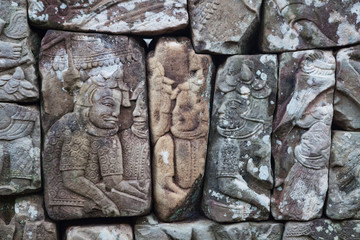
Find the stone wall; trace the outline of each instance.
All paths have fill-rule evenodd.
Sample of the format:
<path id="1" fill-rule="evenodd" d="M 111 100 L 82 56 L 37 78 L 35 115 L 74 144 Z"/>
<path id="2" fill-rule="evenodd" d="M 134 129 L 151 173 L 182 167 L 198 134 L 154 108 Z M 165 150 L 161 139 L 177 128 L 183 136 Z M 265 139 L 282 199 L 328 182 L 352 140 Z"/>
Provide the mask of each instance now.
<path id="1" fill-rule="evenodd" d="M 356 0 L 125 0 L 0 0 L 0 239 L 37 239 L 41 240 L 62 239 L 134 239 L 139 240 L 266 239 L 360 239 L 360 83 L 360 3 Z"/>

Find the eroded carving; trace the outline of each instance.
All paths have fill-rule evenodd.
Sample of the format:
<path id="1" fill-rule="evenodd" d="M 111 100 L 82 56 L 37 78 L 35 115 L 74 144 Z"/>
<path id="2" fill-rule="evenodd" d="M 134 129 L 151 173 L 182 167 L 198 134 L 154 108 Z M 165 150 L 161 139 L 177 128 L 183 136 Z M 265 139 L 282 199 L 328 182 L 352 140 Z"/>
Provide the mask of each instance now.
<path id="1" fill-rule="evenodd" d="M 0 103 L 0 187 L 0 195 L 7 195 L 31 191 L 41 188 L 40 163 L 40 128 L 39 111 L 34 107 L 25 107 L 14 104 L 4 103 Z"/>
<path id="2" fill-rule="evenodd" d="M 46 137 L 44 159 L 44 165 L 46 205 L 50 216 L 56 219 L 66 219 L 101 216 L 132 216 L 145 213 L 150 209 L 150 190 L 151 186 L 150 169 L 149 139 L 147 121 L 146 90 L 144 80 L 145 71 L 143 50 L 137 42 L 126 37 L 95 34 L 82 35 L 73 33 L 50 32 L 43 42 L 43 57 L 41 61 L 41 69 L 43 76 L 49 76 L 49 82 L 45 83 L 49 87 L 53 84 L 58 87 L 54 96 L 46 95 L 44 102 L 45 106 L 53 101 L 50 97 L 58 98 L 66 93 L 69 98 L 74 100 L 74 106 L 70 102 L 67 107 L 73 109 L 56 121 L 49 130 Z M 57 116 L 50 109 L 49 113 L 55 120 Z M 82 48 L 73 48 L 78 44 L 82 44 Z"/>
<path id="3" fill-rule="evenodd" d="M 148 0 L 139 2 L 135 0 L 98 0 L 94 1 L 90 0 L 86 0 L 81 2 L 71 1 L 43 0 L 29 0 L 29 18 L 35 24 L 42 27 L 69 30 L 106 32 L 119 33 L 131 33 L 152 35 L 170 32 L 181 29 L 186 27 L 188 20 L 188 15 L 186 9 L 187 4 L 185 0 Z M 158 19 L 162 19 L 161 23 Z"/>
<path id="4" fill-rule="evenodd" d="M 175 39 L 171 38 L 161 38 L 157 44 L 155 51 L 151 53 L 148 61 L 150 74 L 149 78 L 150 96 L 150 111 L 152 134 L 152 139 L 154 146 L 154 160 L 153 169 L 154 173 L 155 209 L 160 218 L 167 221 L 179 220 L 191 214 L 198 201 L 205 164 L 209 118 L 209 95 L 210 89 L 209 85 L 212 73 L 212 64 L 210 56 L 195 54 L 189 40 L 184 38 Z"/>
<path id="5" fill-rule="evenodd" d="M 331 135 L 330 131 L 333 113 L 332 98 L 334 87 L 335 63 L 331 52 L 313 51 L 305 51 L 292 54 L 288 53 L 281 55 L 279 102 L 279 106 L 274 123 L 273 153 L 275 161 L 275 187 L 272 199 L 272 214 L 276 219 L 307 220 L 321 216 L 328 185 L 328 168 L 330 151 Z M 293 90 L 288 83 L 289 79 L 294 82 Z M 290 71 L 298 64 L 294 74 Z"/>
<path id="6" fill-rule="evenodd" d="M 207 169 L 208 174 L 205 182 L 203 202 L 202 208 L 207 216 L 217 221 L 223 222 L 242 221 L 250 219 L 268 219 L 270 207 L 270 192 L 273 182 L 271 167 L 271 149 L 270 140 L 272 116 L 274 109 L 277 84 L 277 58 L 272 55 L 257 55 L 255 56 L 236 56 L 228 58 L 226 62 L 218 71 L 214 101 L 213 120 L 211 129 L 208 164 Z"/>
<path id="7" fill-rule="evenodd" d="M 66 231 L 67 240 L 77 239 L 78 240 L 99 239 L 118 240 L 116 239 L 127 240 L 133 240 L 133 232 L 131 226 L 127 224 L 120 224 L 116 225 L 106 225 L 100 226 L 102 225 L 89 226 L 69 227 Z"/>
<path id="8" fill-rule="evenodd" d="M 32 101 L 38 98 L 37 78 L 35 68 L 35 59 L 32 52 L 35 47 L 31 39 L 29 38 L 35 38 L 34 33 L 31 32 L 27 22 L 26 1 L 19 0 L 15 1 L 5 0 L 0 7 L 0 11 L 1 15 L 0 20 L 0 100 L 3 101 L 17 102 L 22 101 Z"/>
<path id="9" fill-rule="evenodd" d="M 323 47 L 330 47 L 346 45 L 352 43 L 360 42 L 360 36 L 359 32 L 360 26 L 360 22 L 357 20 L 358 16 L 358 9 L 360 5 L 350 1 L 346 2 L 339 0 L 331 1 L 327 0 L 323 1 L 303 1 L 281 0 L 271 0 L 266 2 L 264 10 L 263 33 L 261 46 L 264 51 L 269 52 L 275 52 L 287 50 L 296 50 Z"/>

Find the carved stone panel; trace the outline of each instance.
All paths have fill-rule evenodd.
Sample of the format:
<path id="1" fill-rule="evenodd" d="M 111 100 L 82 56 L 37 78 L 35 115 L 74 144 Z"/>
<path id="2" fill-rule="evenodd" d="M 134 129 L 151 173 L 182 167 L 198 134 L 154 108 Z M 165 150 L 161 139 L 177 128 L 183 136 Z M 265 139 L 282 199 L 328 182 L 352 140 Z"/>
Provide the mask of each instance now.
<path id="1" fill-rule="evenodd" d="M 360 219 L 360 188 L 359 184 L 360 180 L 360 132 L 355 132 L 333 131 L 331 152 L 329 178 L 329 190 L 327 202 L 326 213 L 329 218 L 336 219 L 346 219 L 350 218 Z"/>
<path id="2" fill-rule="evenodd" d="M 286 222 L 285 228 L 282 240 L 313 240 L 322 239 L 353 240 L 360 239 L 360 233 L 358 229 L 360 228 L 360 221 L 356 220 L 352 220 L 339 222 L 333 222 L 328 219 L 319 219 L 308 222 Z"/>
<path id="3" fill-rule="evenodd" d="M 347 48 L 339 51 L 336 56 L 337 65 L 336 84 L 334 104 L 334 122 L 338 128 L 345 130 L 360 130 L 360 94 L 359 96 L 360 88 L 360 46 L 355 46 L 357 47 Z"/>
<path id="4" fill-rule="evenodd" d="M 71 227 L 66 230 L 66 240 L 99 240 L 97 239 L 106 240 L 133 240 L 133 234 L 132 227 L 127 224 L 120 224 L 116 225 L 109 225 L 81 226 L 77 226 Z"/>
<path id="5" fill-rule="evenodd" d="M 87 217 L 116 216 L 133 216 L 150 212 L 151 195 L 150 154 L 147 107 L 147 92 L 145 82 L 145 69 L 144 50 L 139 41 L 123 36 L 95 34 L 84 34 L 55 31 L 49 31 L 42 41 L 42 53 L 40 61 L 40 69 L 43 80 L 43 114 L 44 131 L 46 135 L 44 147 L 43 163 L 45 182 L 45 202 L 50 217 L 54 219 L 69 219 Z"/>
<path id="6" fill-rule="evenodd" d="M 40 116 L 38 108 L 34 106 L 27 107 L 9 103 L 0 103 L 0 195 L 7 195 L 16 194 L 34 191 L 41 188 L 40 159 Z"/>
<path id="7" fill-rule="evenodd" d="M 256 0 L 252 1 L 246 0 L 233 1 L 211 0 L 189 0 L 189 11 L 191 22 L 191 28 L 193 41 L 196 52 L 204 52 L 220 54 L 239 54 L 248 51 L 249 45 L 249 40 L 258 28 L 260 19 L 260 7 L 263 0 Z"/>
<path id="8" fill-rule="evenodd" d="M 311 50 L 299 52 L 280 54 L 278 106 L 274 121 L 273 144 L 273 154 L 275 165 L 275 186 L 271 201 L 272 214 L 276 220 L 309 220 L 321 216 L 326 194 L 328 187 L 328 172 L 331 138 L 331 125 L 333 113 L 333 97 L 335 78 L 335 59 L 330 51 Z"/>
<path id="9" fill-rule="evenodd" d="M 11 198 L 6 200 L 4 199 L 0 200 L 0 207 L 1 211 L 0 218 L 0 239 L 15 240 L 29 240 L 33 239 L 40 240 L 55 240 L 58 238 L 56 226 L 55 224 L 46 220 L 45 218 L 43 206 L 43 198 L 39 195 L 29 195 L 31 196 L 21 197 L 14 199 Z"/>
<path id="10" fill-rule="evenodd" d="M 181 240 L 238 240 L 242 239 L 273 240 L 280 240 L 283 232 L 283 224 L 270 222 L 252 223 L 252 222 L 233 224 L 224 225 L 202 218 L 190 221 L 174 223 L 161 223 L 151 216 L 147 216 L 137 221 L 134 228 L 135 236 L 135 240 L 147 240 L 151 239 L 164 240 L 174 239 Z"/>
<path id="11" fill-rule="evenodd" d="M 160 218 L 165 221 L 173 221 L 185 218 L 194 210 L 201 195 L 201 186 L 204 173 L 207 145 L 209 122 L 209 113 L 210 83 L 213 73 L 213 65 L 210 55 L 196 55 L 188 38 L 161 38 L 156 45 L 155 51 L 149 53 L 148 59 L 150 112 L 150 123 L 152 135 L 152 142 L 154 147 L 153 156 L 153 168 L 155 211 Z"/>
<path id="12" fill-rule="evenodd" d="M 268 52 L 279 52 L 289 50 L 296 50 L 318 48 L 341 46 L 360 42 L 360 2 L 353 0 L 348 1 L 340 0 L 303 0 L 299 1 L 289 0 L 266 0 L 264 6 L 264 13 L 262 21 L 261 46 L 261 50 Z"/>
<path id="13" fill-rule="evenodd" d="M 272 118 L 275 106 L 277 86 L 277 55 L 258 55 L 248 56 L 230 56 L 219 69 L 217 74 L 213 107 L 207 168 L 203 197 L 202 209 L 208 217 L 218 222 L 232 222 L 250 220 L 264 220 L 269 217 L 270 205 L 270 190 L 272 189 L 273 181 L 271 166 L 271 149 L 270 136 L 272 129 Z"/>
<path id="14" fill-rule="evenodd" d="M 28 0 L 29 4 L 29 18 L 33 25 L 44 28 L 59 29 L 77 31 L 107 32 L 114 33 L 130 34 L 153 35 L 162 34 L 185 28 L 188 23 L 187 0 L 95 0 L 69 1 L 47 0 Z"/>
<path id="15" fill-rule="evenodd" d="M 37 37 L 30 29 L 27 20 L 27 0 L 2 0 L 0 6 L 0 101 L 15 102 L 27 102 L 37 100 L 39 96 L 37 77 L 37 73 L 35 69 L 35 64 L 36 64 L 33 52 L 37 53 Z"/>

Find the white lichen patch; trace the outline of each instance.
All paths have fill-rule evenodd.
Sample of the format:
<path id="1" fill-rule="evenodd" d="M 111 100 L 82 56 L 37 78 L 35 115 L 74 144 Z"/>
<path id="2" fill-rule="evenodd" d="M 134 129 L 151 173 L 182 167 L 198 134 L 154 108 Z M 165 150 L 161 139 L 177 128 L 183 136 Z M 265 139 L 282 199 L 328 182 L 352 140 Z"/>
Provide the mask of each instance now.
<path id="1" fill-rule="evenodd" d="M 161 152 L 160 153 L 160 154 L 164 163 L 167 164 L 169 164 L 169 155 L 170 155 L 168 151 L 163 151 Z"/>
<path id="2" fill-rule="evenodd" d="M 272 62 L 276 64 L 277 62 L 277 57 L 273 55 L 262 55 L 260 58 L 260 62 L 263 64 L 265 64 L 269 62 Z"/>
<path id="3" fill-rule="evenodd" d="M 360 33 L 356 30 L 355 25 L 351 24 L 348 22 L 344 22 L 340 24 L 339 25 L 337 31 L 338 39 L 338 43 L 341 44 L 346 44 L 353 43 L 360 40 Z"/>
<path id="4" fill-rule="evenodd" d="M 268 179 L 270 175 L 269 174 L 269 170 L 267 166 L 261 166 L 260 169 L 259 178 L 262 180 L 266 180 Z"/>
<path id="5" fill-rule="evenodd" d="M 291 50 L 296 50 L 296 49 L 299 44 L 298 33 L 287 24 L 283 23 L 280 27 L 280 29 L 282 37 L 277 36 L 271 34 L 267 36 L 267 40 L 270 44 L 270 48 L 282 49 Z"/>
<path id="6" fill-rule="evenodd" d="M 352 7 L 350 11 L 352 14 L 356 14 L 357 18 L 356 20 L 356 24 L 358 24 L 360 21 L 360 2 L 356 3 L 352 6 Z"/>

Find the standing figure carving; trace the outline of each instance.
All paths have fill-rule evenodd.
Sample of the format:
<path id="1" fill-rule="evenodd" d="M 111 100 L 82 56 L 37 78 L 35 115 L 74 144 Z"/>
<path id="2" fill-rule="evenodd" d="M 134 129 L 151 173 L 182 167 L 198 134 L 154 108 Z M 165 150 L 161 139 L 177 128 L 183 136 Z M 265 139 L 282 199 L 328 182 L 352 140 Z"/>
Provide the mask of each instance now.
<path id="1" fill-rule="evenodd" d="M 224 65 L 218 71 L 213 110 L 213 118 L 208 156 L 207 173 L 205 182 L 203 203 L 202 207 L 206 215 L 215 221 L 224 222 L 244 221 L 250 219 L 263 220 L 268 218 L 270 206 L 270 192 L 273 182 L 271 167 L 271 150 L 270 139 L 272 119 L 275 103 L 275 95 L 277 83 L 277 58 L 272 55 L 257 55 L 255 56 L 236 56 L 228 58 Z"/>

